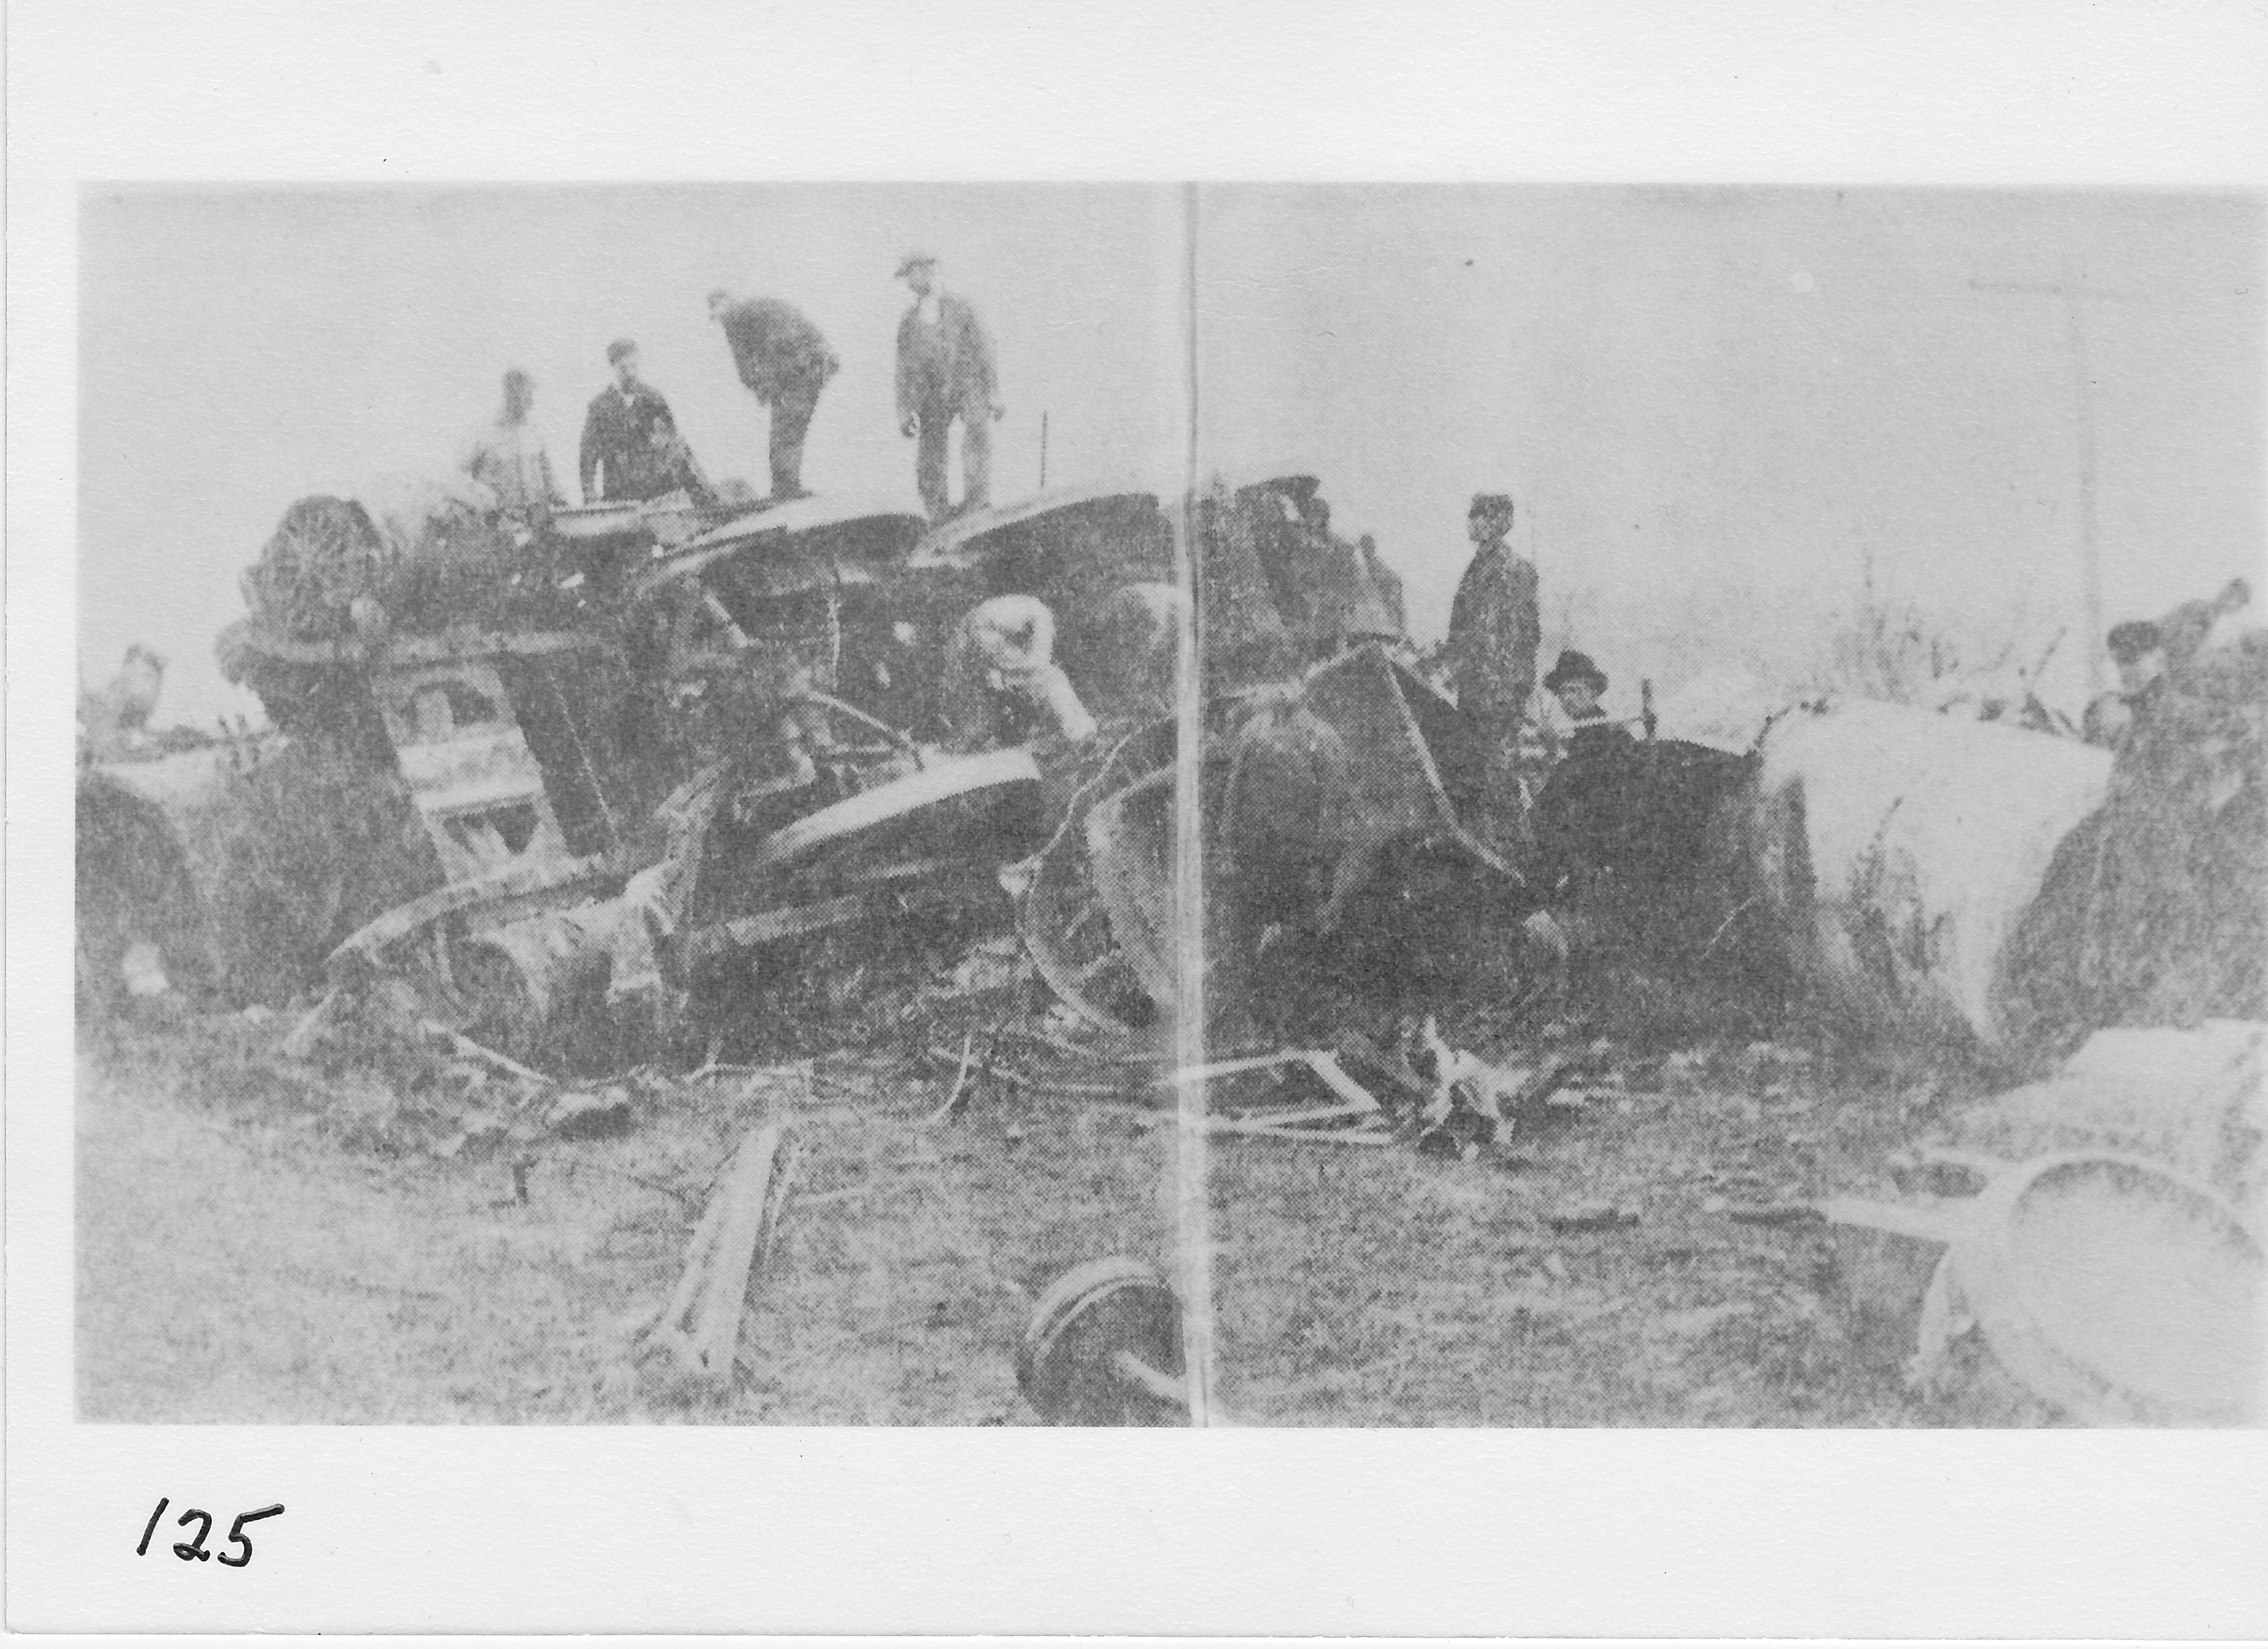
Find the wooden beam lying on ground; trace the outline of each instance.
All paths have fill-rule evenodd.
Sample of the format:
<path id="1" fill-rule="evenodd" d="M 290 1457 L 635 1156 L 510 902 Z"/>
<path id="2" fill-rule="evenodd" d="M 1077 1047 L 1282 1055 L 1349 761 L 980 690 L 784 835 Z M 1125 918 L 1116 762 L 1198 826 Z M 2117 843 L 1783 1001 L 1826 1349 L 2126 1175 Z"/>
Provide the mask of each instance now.
<path id="1" fill-rule="evenodd" d="M 742 1320 L 774 1242 L 799 1152 L 799 1145 L 785 1124 L 775 1123 L 752 1128 L 729 1160 L 699 1224 L 688 1244 L 684 1270 L 666 1309 L 644 1337 L 647 1344 L 668 1350 L 683 1373 L 703 1380 L 719 1390 L 730 1388 Z"/>

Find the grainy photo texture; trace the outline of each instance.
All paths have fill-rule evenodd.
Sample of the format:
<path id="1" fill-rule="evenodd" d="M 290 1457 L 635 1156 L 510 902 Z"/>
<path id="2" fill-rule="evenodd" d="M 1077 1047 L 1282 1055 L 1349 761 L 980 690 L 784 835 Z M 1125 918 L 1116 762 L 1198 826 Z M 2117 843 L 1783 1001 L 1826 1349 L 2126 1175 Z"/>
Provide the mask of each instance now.
<path id="1" fill-rule="evenodd" d="M 76 1371 L 80 1418 L 105 1422 L 1800 1426 L 2235 1424 L 2260 1417 L 2268 637 L 2251 580 L 2263 551 L 2263 203 L 2246 195 L 1644 188 L 887 186 L 448 188 L 90 188 L 81 201 Z"/>

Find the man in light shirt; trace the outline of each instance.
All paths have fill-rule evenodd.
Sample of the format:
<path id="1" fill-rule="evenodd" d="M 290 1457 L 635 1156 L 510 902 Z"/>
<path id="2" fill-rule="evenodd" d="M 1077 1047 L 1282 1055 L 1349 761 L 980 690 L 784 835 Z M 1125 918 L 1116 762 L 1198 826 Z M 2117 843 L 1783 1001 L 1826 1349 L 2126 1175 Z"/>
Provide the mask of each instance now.
<path id="1" fill-rule="evenodd" d="M 1098 726 L 1054 657 L 1055 615 L 1042 600 L 1027 594 L 1006 594 L 980 602 L 965 615 L 948 645 L 939 699 L 953 732 L 952 747 L 963 751 L 990 749 L 1053 733 L 1077 744 L 1093 736 Z"/>
<path id="2" fill-rule="evenodd" d="M 493 492 L 504 516 L 536 526 L 566 501 L 557 485 L 541 431 L 531 421 L 534 385 L 529 373 L 515 367 L 504 373 L 502 409 L 496 422 L 477 434 L 461 460 L 464 471 Z"/>

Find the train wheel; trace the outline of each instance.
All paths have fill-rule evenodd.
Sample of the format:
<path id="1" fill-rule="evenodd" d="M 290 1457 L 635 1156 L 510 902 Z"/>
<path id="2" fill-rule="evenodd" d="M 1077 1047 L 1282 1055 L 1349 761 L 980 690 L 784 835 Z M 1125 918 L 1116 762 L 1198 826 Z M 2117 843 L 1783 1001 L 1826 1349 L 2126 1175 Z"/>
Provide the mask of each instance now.
<path id="1" fill-rule="evenodd" d="M 1083 1020 L 1114 1038 L 1145 1042 L 1152 1038 L 1162 1016 L 1133 954 L 1123 942 L 1094 875 L 1086 812 L 1071 817 L 1030 866 L 1029 880 L 1018 901 L 1018 928 L 1039 972 L 1058 997 Z"/>

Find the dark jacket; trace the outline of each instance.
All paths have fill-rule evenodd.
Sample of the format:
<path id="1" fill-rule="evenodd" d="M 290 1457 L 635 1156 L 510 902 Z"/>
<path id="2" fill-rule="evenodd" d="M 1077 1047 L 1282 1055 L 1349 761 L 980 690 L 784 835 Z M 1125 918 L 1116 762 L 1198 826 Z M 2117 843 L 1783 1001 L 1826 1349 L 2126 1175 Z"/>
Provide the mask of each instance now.
<path id="1" fill-rule="evenodd" d="M 718 313 L 741 382 L 762 402 L 770 405 L 784 389 L 801 388 L 814 394 L 839 370 L 840 364 L 818 328 L 792 306 L 772 298 L 737 300 Z"/>
<path id="2" fill-rule="evenodd" d="M 1487 704 L 1504 715 L 1517 715 L 1534 688 L 1540 631 L 1537 574 L 1534 564 L 1499 542 L 1479 548 L 1465 571 L 1454 599 L 1447 635 L 1447 657 L 1461 703 L 1475 710 Z"/>
<path id="3" fill-rule="evenodd" d="M 1638 742 L 1625 725 L 1601 713 L 1575 721 L 1567 737 L 1565 759 L 1570 765 L 1609 768 L 1628 759 L 1638 752 Z"/>
<path id="4" fill-rule="evenodd" d="M 912 421 L 926 411 L 960 412 L 968 417 L 987 414 L 995 398 L 996 377 L 991 342 L 972 307 L 960 298 L 939 292 L 937 323 L 923 325 L 918 304 L 908 310 L 897 332 L 896 397 L 900 422 Z"/>
<path id="5" fill-rule="evenodd" d="M 653 432 L 659 426 L 674 434 L 674 423 L 667 404 L 659 393 L 641 382 L 634 384 L 628 397 L 611 384 L 590 401 L 580 442 L 580 487 L 586 501 L 652 498 L 667 493 L 679 484 L 678 467 L 666 448 L 654 445 Z M 603 468 L 603 485 L 593 487 Z"/>
<path id="6" fill-rule="evenodd" d="M 1533 823 L 1543 854 L 1539 880 L 1548 888 L 1584 865 L 1619 865 L 1627 858 L 1631 835 L 1646 826 L 1646 771 L 1642 748 L 1625 727 L 1601 714 L 1577 722 L 1567 740 L 1565 759 L 1550 771 L 1536 800 Z"/>

